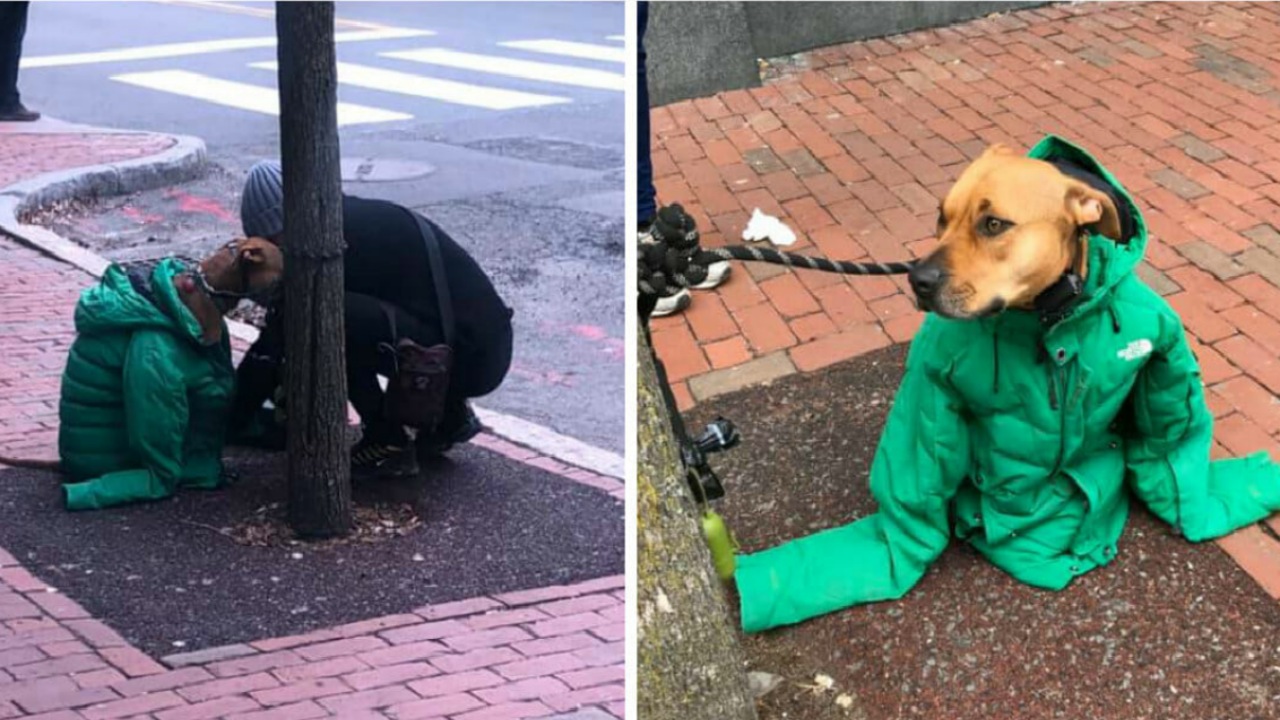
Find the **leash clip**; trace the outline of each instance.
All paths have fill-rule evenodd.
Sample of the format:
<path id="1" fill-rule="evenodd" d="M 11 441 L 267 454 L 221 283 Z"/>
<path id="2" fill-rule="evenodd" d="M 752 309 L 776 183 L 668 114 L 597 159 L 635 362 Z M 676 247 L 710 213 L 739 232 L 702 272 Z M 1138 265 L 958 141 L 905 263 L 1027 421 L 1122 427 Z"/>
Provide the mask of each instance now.
<path id="1" fill-rule="evenodd" d="M 1035 308 L 1039 313 L 1042 325 L 1049 326 L 1055 324 L 1067 316 L 1083 292 L 1084 284 L 1083 278 L 1077 273 L 1073 271 L 1067 271 L 1054 284 L 1044 290 L 1034 301 Z"/>

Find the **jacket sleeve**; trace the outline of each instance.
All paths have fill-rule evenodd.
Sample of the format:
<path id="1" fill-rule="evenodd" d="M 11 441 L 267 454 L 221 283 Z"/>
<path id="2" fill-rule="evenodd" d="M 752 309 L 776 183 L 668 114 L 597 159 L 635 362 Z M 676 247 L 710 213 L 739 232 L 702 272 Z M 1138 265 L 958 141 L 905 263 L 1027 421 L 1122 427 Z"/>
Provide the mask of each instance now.
<path id="1" fill-rule="evenodd" d="M 124 361 L 123 390 L 130 448 L 143 467 L 113 472 L 85 482 L 63 486 L 68 510 L 97 509 L 141 501 L 156 500 L 171 496 L 183 470 L 185 432 L 188 422 L 187 390 L 180 370 L 171 358 L 173 339 L 165 332 L 137 332 L 132 338 Z"/>
<path id="2" fill-rule="evenodd" d="M 1141 372 L 1130 397 L 1133 436 L 1126 439 L 1125 450 L 1130 488 L 1155 514 L 1193 542 L 1211 539 L 1263 518 L 1280 508 L 1280 473 L 1264 451 L 1242 458 L 1210 461 L 1213 418 L 1205 402 L 1199 367 L 1186 339 L 1181 323 L 1172 312 L 1161 342 Z"/>
<path id="3" fill-rule="evenodd" d="M 792 541 L 766 551 L 740 557 L 735 578 L 740 597 L 743 631 L 756 632 L 800 621 L 856 604 L 900 598 L 922 578 L 929 565 L 944 551 L 950 539 L 949 504 L 969 466 L 968 432 L 960 416 L 960 402 L 939 374 L 925 369 L 923 357 L 934 352 L 930 318 L 914 341 L 904 377 L 891 410 L 871 468 L 870 489 L 879 506 L 877 513 L 852 523 Z"/>

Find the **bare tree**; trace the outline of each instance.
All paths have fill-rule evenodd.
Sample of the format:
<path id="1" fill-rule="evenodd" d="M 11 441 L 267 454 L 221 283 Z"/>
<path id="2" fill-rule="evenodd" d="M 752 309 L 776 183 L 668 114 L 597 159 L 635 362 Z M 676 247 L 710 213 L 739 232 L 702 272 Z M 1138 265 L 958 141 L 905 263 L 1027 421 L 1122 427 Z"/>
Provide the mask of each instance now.
<path id="1" fill-rule="evenodd" d="M 754 720 L 757 716 L 745 673 L 743 658 L 701 530 L 696 508 L 685 478 L 646 334 L 641 328 L 637 342 L 638 371 L 637 426 L 639 455 L 637 479 L 638 587 L 638 708 L 640 720 Z"/>
<path id="2" fill-rule="evenodd" d="M 345 380 L 343 289 L 344 285 L 340 158 L 336 119 L 336 75 L 334 33 L 334 10 L 332 2 L 276 2 L 281 150 L 284 179 L 285 254 L 286 392 L 289 404 L 288 447 L 289 522 L 300 535 L 321 537 L 347 534 L 352 526 L 352 512 L 346 424 L 347 391 Z"/>

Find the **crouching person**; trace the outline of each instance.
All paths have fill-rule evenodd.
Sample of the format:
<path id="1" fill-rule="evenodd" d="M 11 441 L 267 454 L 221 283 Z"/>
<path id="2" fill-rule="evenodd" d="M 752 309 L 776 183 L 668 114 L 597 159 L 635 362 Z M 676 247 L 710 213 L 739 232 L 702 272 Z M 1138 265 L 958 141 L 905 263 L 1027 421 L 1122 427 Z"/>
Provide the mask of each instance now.
<path id="1" fill-rule="evenodd" d="M 362 423 L 361 441 L 351 450 L 352 471 L 358 475 L 397 476 L 417 475 L 419 459 L 437 455 L 474 437 L 482 429 L 467 400 L 493 392 L 506 377 L 512 358 L 512 313 L 477 262 L 441 228 L 414 212 L 390 202 L 343 195 L 345 350 L 348 396 Z M 282 297 L 268 308 L 267 325 L 237 370 L 237 391 L 230 424 L 237 441 L 264 430 L 271 432 L 271 416 L 262 409 L 266 400 L 278 401 L 285 359 Z M 404 403 L 393 402 L 378 380 L 380 375 L 394 386 L 407 358 L 396 349 L 404 340 L 435 353 L 442 345 L 451 348 L 452 365 L 442 406 L 428 431 L 419 431 L 412 442 L 406 428 Z M 280 241 L 284 229 L 282 172 L 278 164 L 261 161 L 250 170 L 242 196 L 241 216 L 245 231 Z M 276 426 L 274 446 L 281 447 L 284 435 Z M 412 394 L 393 399 L 414 401 Z"/>

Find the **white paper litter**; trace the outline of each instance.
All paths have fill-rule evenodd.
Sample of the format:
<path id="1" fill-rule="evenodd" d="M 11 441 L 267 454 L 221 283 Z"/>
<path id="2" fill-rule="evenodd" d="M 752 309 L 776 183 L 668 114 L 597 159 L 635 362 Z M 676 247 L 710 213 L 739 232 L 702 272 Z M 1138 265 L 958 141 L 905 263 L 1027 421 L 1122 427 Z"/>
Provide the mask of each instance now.
<path id="1" fill-rule="evenodd" d="M 753 213 L 742 235 L 744 241 L 753 241 L 768 240 L 778 246 L 788 246 L 794 244 L 796 240 L 796 235 L 791 229 L 777 218 L 763 213 L 759 208 L 755 208 Z"/>

